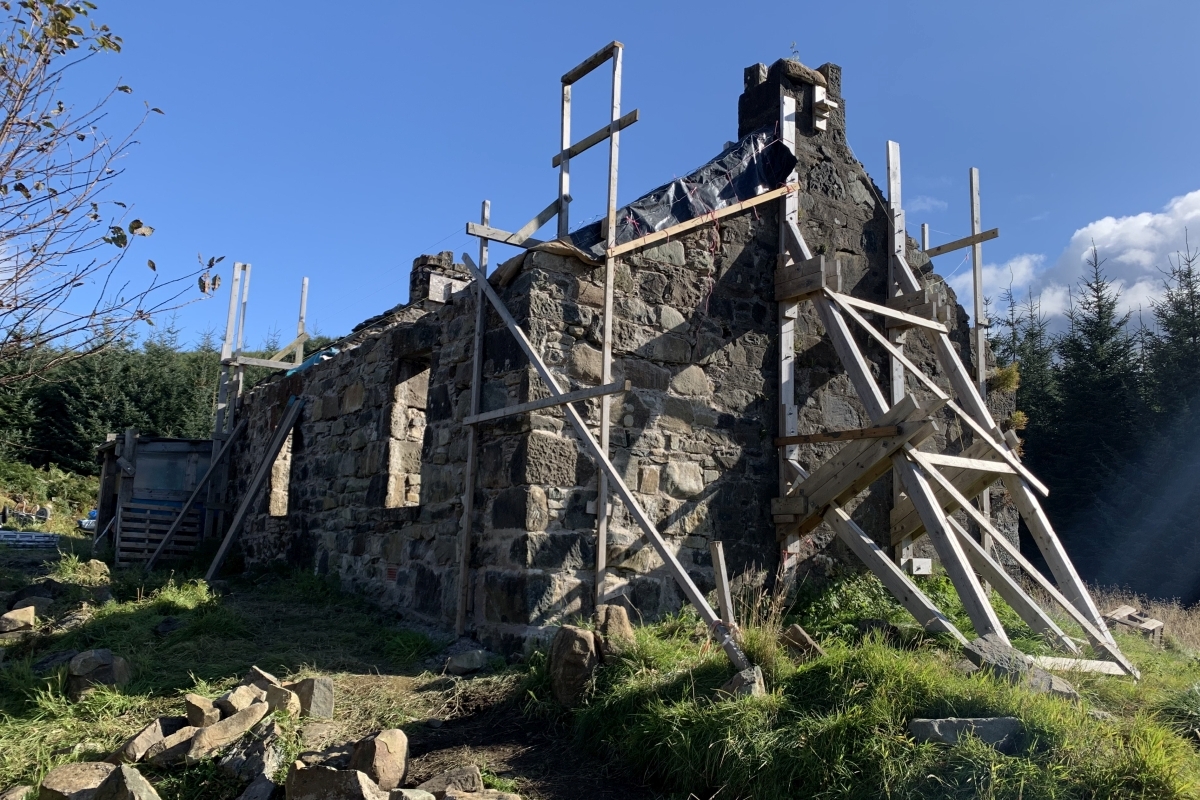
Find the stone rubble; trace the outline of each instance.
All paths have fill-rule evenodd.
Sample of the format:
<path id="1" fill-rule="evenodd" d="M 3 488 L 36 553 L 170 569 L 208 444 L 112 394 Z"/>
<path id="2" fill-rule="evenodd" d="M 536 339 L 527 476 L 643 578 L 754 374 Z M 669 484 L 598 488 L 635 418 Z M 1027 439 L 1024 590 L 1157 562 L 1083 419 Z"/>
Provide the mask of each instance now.
<path id="1" fill-rule="evenodd" d="M 480 671 L 487 666 L 490 656 L 486 650 L 474 649 L 451 656 L 446 662 L 445 671 L 451 674 L 460 676 Z"/>
<path id="2" fill-rule="evenodd" d="M 760 697 L 766 695 L 764 678 L 760 667 L 754 666 L 737 673 L 718 690 L 718 697 L 728 698 L 749 697 Z"/>
<path id="3" fill-rule="evenodd" d="M 556 702 L 569 709 L 579 703 L 591 677 L 599 662 L 599 654 L 596 639 L 592 631 L 569 625 L 562 625 L 551 644 L 549 660 L 549 670 L 552 693 Z"/>
<path id="4" fill-rule="evenodd" d="M 142 776 L 138 770 L 133 767 L 125 765 L 121 765 L 115 768 L 96 790 L 92 800 L 160 800 L 158 793 L 146 778 Z"/>
<path id="5" fill-rule="evenodd" d="M 37 800 L 94 800 L 96 791 L 100 786 L 116 768 L 113 764 L 102 762 L 79 762 L 63 764 L 48 771 L 42 780 Z"/>
<path id="6" fill-rule="evenodd" d="M 221 713 L 212 700 L 193 693 L 185 694 L 184 701 L 188 723 L 197 728 L 203 728 L 218 722 L 221 718 Z"/>
<path id="7" fill-rule="evenodd" d="M 787 648 L 794 658 L 802 662 L 825 656 L 825 650 L 798 624 L 792 624 L 781 633 L 781 643 Z"/>
<path id="8" fill-rule="evenodd" d="M 288 684 L 283 687 L 294 692 L 300 700 L 301 714 L 307 717 L 318 719 L 332 719 L 334 711 L 334 687 L 332 679 L 327 677 L 315 677 Z"/>
<path id="9" fill-rule="evenodd" d="M 954 746 L 964 735 L 972 734 L 1001 753 L 1014 756 L 1023 747 L 1024 729 L 1020 720 L 1015 717 L 971 718 L 950 718 L 939 719 L 914 719 L 910 721 L 908 728 L 909 735 L 919 742 L 936 742 Z"/>
<path id="10" fill-rule="evenodd" d="M 140 731 L 128 740 L 106 760 L 113 764 L 128 763 L 135 763 L 143 759 L 154 745 L 188 727 L 188 719 L 181 717 L 159 717 L 147 725 Z"/>
<path id="11" fill-rule="evenodd" d="M 350 768 L 361 771 L 373 780 L 382 789 L 388 791 L 400 787 L 407 775 L 409 750 L 407 736 L 400 729 L 387 729 L 360 740 L 355 746 L 350 761 Z"/>
<path id="12" fill-rule="evenodd" d="M 81 652 L 71 659 L 68 669 L 69 674 L 67 688 L 68 696 L 73 700 L 77 701 L 92 688 L 96 686 L 106 686 L 118 688 L 125 686 L 131 678 L 131 672 L 127 661 L 120 656 L 114 655 L 111 650 L 102 648 Z"/>

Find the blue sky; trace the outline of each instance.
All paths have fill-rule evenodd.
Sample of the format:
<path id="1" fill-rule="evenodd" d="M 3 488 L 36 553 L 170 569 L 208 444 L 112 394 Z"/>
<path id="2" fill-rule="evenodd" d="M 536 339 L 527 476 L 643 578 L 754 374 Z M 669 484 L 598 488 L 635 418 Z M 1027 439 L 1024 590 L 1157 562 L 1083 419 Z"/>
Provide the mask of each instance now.
<path id="1" fill-rule="evenodd" d="M 736 135 L 736 105 L 745 66 L 797 53 L 811 67 L 830 61 L 842 65 L 850 144 L 881 186 L 886 139 L 900 141 L 910 234 L 928 221 L 936 244 L 968 233 L 967 173 L 980 167 L 984 227 L 1001 227 L 1001 238 L 984 246 L 991 294 L 1007 283 L 1041 292 L 1053 313 L 1078 275 L 1082 249 L 1094 237 L 1133 305 L 1146 305 L 1189 220 L 1200 215 L 1200 129 L 1194 40 L 1200 29 L 1200 4 L 1192 2 L 1111 2 L 567 3 L 257 3 L 210 0 L 201 4 L 103 0 L 94 15 L 125 38 L 124 52 L 91 60 L 76 88 L 86 94 L 122 81 L 135 91 L 118 97 L 107 127 L 114 134 L 142 111 L 142 100 L 165 110 L 144 128 L 113 196 L 135 204 L 133 215 L 157 228 L 153 238 L 139 241 L 127 268 L 140 279 L 149 257 L 165 275 L 192 269 L 197 253 L 226 256 L 225 284 L 216 298 L 188 306 L 178 314 L 185 341 L 223 325 L 232 260 L 254 264 L 248 339 L 259 346 L 274 325 L 290 339 L 302 275 L 310 278 L 309 320 L 327 335 L 343 335 L 355 323 L 405 300 L 411 259 L 427 251 L 476 249 L 462 229 L 490 197 L 496 226 L 515 229 L 555 197 L 559 75 L 613 38 L 626 43 L 623 110 L 641 109 L 641 121 L 622 136 L 620 200 L 625 202 L 705 161 Z M 605 149 L 573 162 L 573 226 L 602 212 Z M 607 75 L 595 73 L 576 87 L 574 127 L 580 137 L 603 124 L 607 105 Z M 970 267 L 952 254 L 939 259 L 938 269 L 960 287 Z"/>

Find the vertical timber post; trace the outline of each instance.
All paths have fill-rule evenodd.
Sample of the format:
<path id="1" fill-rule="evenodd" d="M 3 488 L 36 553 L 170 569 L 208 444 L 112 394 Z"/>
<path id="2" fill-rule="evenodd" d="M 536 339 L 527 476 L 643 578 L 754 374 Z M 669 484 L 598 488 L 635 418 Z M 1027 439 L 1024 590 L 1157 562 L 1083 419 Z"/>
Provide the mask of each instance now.
<path id="1" fill-rule="evenodd" d="M 239 307 L 244 308 L 240 301 L 244 290 L 243 273 L 247 265 L 235 261 L 232 277 L 226 329 L 220 354 L 221 364 L 214 420 L 212 458 L 216 458 L 224 441 L 234 427 L 234 416 L 238 394 L 235 376 L 237 368 L 227 363 L 234 355 L 235 336 L 239 335 Z M 224 509 L 219 507 L 225 503 L 228 478 L 228 460 L 222 464 L 210 483 L 206 497 L 205 519 L 202 538 L 207 539 L 216 531 L 219 536 L 223 528 Z"/>
<path id="2" fill-rule="evenodd" d="M 572 85 L 564 80 L 562 85 L 561 128 L 561 153 L 559 183 L 559 200 L 557 238 L 564 240 L 568 238 L 569 230 L 570 176 L 569 172 L 570 156 L 570 114 Z"/>
<path id="3" fill-rule="evenodd" d="M 973 315 L 975 323 L 973 341 L 976 366 L 976 383 L 980 398 L 986 403 L 987 386 L 986 349 L 986 340 L 989 323 L 985 316 L 985 306 L 983 293 L 982 254 L 982 243 L 977 242 L 972 246 L 974 311 Z M 979 170 L 971 167 L 969 175 L 971 211 L 971 235 L 977 235 L 982 231 L 981 222 L 979 182 Z M 985 488 L 979 497 L 980 508 L 984 516 L 990 518 L 990 490 Z M 985 551 L 991 556 L 993 544 L 989 532 L 980 529 L 980 541 Z"/>
<path id="4" fill-rule="evenodd" d="M 306 333 L 306 314 L 309 279 L 305 276 L 302 280 L 302 285 L 299 316 L 298 321 L 297 338 L 304 337 Z M 304 359 L 304 342 L 300 341 L 297 345 L 294 355 L 293 361 L 297 365 L 301 364 Z"/>
<path id="5" fill-rule="evenodd" d="M 890 232 L 887 289 L 889 298 L 902 294 L 902 287 L 897 273 L 898 267 L 897 259 L 906 257 L 906 231 L 902 200 L 900 149 L 899 143 L 888 140 L 886 152 L 889 232 Z M 889 404 L 893 405 L 903 399 L 905 392 L 905 367 L 895 356 L 889 356 Z M 897 564 L 903 568 L 906 561 L 913 557 L 913 541 L 911 537 L 905 537 L 896 548 L 895 557 Z M 888 339 L 899 349 L 903 349 L 906 338 L 905 331 L 891 328 L 888 332 Z M 903 494 L 903 488 L 898 475 L 892 474 L 893 507 L 899 504 Z"/>
<path id="6" fill-rule="evenodd" d="M 922 223 L 921 228 L 921 245 L 922 251 L 928 251 L 929 247 L 929 225 L 926 223 Z"/>
<path id="7" fill-rule="evenodd" d="M 795 403 L 795 330 L 799 304 L 792 301 L 777 303 L 779 334 L 779 399 L 777 427 L 780 437 L 798 434 L 798 415 Z M 796 149 L 796 102 L 781 85 L 779 99 L 779 126 L 781 142 L 794 154 Z M 798 190 L 786 194 L 780 201 L 779 252 L 784 260 L 791 259 L 786 243 L 786 228 L 789 223 L 798 223 Z M 799 449 L 797 445 L 788 445 L 778 449 L 779 497 L 786 497 L 796 475 L 792 464 L 796 459 Z M 799 554 L 799 535 L 790 532 L 782 543 L 780 563 L 785 572 L 792 569 Z M 797 174 L 795 170 L 784 180 L 793 184 L 797 182 Z"/>
<path id="8" fill-rule="evenodd" d="M 474 424 L 467 426 L 467 458 L 464 473 L 464 483 L 458 553 L 459 560 L 458 583 L 458 596 L 456 614 L 456 635 L 462 637 L 465 632 L 470 593 L 469 583 L 473 522 L 478 426 Z M 484 295 L 479 287 L 475 285 L 476 303 L 475 326 L 473 335 L 472 374 L 470 393 L 470 415 L 478 414 L 481 399 L 483 330 L 486 320 Z M 488 239 L 480 237 L 479 242 L 479 268 L 486 277 L 488 266 Z M 484 200 L 481 209 L 481 223 L 486 226 L 490 223 L 490 201 Z"/>
<path id="9" fill-rule="evenodd" d="M 609 166 L 606 215 L 605 220 L 606 248 L 609 252 L 616 244 L 617 223 L 616 219 L 619 152 L 619 132 L 615 124 L 620 117 L 623 46 L 617 45 L 612 54 L 611 126 L 609 136 Z M 601 469 L 598 476 L 596 565 L 595 574 L 595 606 L 602 605 L 604 598 L 603 591 L 606 568 L 608 519 L 609 515 L 609 490 L 607 474 Z M 612 383 L 613 314 L 614 292 L 615 258 L 606 252 L 605 263 L 602 356 L 602 384 Z M 609 454 L 611 410 L 609 394 L 601 397 L 599 444 L 606 458 Z M 560 210 L 560 227 L 566 218 L 564 204 Z M 564 141 L 564 164 L 566 150 L 570 145 L 569 141 Z"/>

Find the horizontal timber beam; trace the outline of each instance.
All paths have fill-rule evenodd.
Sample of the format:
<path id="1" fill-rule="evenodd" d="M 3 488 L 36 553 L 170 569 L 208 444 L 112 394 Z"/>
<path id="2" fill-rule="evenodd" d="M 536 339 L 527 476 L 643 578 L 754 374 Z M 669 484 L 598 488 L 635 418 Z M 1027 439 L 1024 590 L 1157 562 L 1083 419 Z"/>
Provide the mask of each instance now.
<path id="1" fill-rule="evenodd" d="M 572 159 L 608 138 L 614 132 L 622 130 L 639 121 L 640 115 L 640 110 L 635 110 L 602 127 L 579 142 L 571 146 L 566 152 L 568 159 Z M 558 168 L 561 163 L 563 156 L 559 153 L 552 157 L 552 167 Z"/>
<path id="2" fill-rule="evenodd" d="M 822 433 L 793 435 L 775 438 L 774 442 L 775 446 L 835 442 L 895 436 L 900 433 L 900 427 L 894 426 L 879 426 L 867 428 L 852 429 Z"/>
<path id="3" fill-rule="evenodd" d="M 995 474 L 1016 474 L 1015 470 L 1006 463 L 953 455 L 922 452 L 923 460 L 941 467 L 951 467 Z"/>
<path id="4" fill-rule="evenodd" d="M 997 238 L 999 235 L 999 229 L 995 228 L 980 233 L 971 235 L 930 249 L 925 251 L 925 255 L 930 258 Z"/>
<path id="5" fill-rule="evenodd" d="M 878 304 L 845 294 L 839 293 L 835 299 L 844 305 L 849 305 L 873 313 L 901 321 L 910 325 L 922 327 L 941 333 L 948 333 L 947 327 L 933 320 L 883 305 Z"/>
<path id="6" fill-rule="evenodd" d="M 236 366 L 258 366 L 276 369 L 291 370 L 297 366 L 295 363 L 266 359 L 255 358 L 241 355 L 238 355 L 224 363 Z"/>
<path id="7" fill-rule="evenodd" d="M 526 236 L 522 237 L 517 233 L 510 232 L 477 223 L 467 222 L 466 227 L 466 234 L 527 249 L 544 243 L 543 241 Z"/>
<path id="8" fill-rule="evenodd" d="M 608 250 L 608 256 L 615 257 L 636 250 L 709 223 L 715 220 L 779 198 L 797 189 L 797 184 L 788 184 L 780 188 L 769 191 L 750 199 L 736 203 L 692 219 L 619 245 Z"/>
<path id="9" fill-rule="evenodd" d="M 599 50 L 562 76 L 561 80 L 563 84 L 570 85 L 581 79 L 613 56 L 617 50 L 623 48 L 623 43 L 614 40 Z"/>
<path id="10" fill-rule="evenodd" d="M 631 390 L 631 381 L 625 380 L 583 389 L 499 409 L 489 411 L 465 417 L 462 423 L 472 425 L 509 416 L 556 406 L 600 396 Z"/>

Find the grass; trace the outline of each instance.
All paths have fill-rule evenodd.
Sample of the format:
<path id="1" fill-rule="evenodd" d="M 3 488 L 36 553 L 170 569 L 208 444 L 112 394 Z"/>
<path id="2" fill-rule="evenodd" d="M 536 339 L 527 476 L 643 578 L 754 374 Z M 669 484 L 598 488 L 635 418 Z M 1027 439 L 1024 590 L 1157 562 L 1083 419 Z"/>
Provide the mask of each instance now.
<path id="1" fill-rule="evenodd" d="M 79 602 L 107 580 L 113 596 L 83 627 L 66 633 L 45 632 L 11 652 L 0 676 L 0 786 L 35 782 L 55 764 L 103 757 L 155 716 L 181 713 L 184 692 L 214 695 L 233 686 L 253 663 L 288 679 L 320 674 L 333 676 L 338 698 L 332 736 L 343 742 L 386 727 L 410 727 L 429 718 L 454 719 L 506 697 L 516 712 L 541 718 L 584 751 L 606 754 L 617 771 L 631 771 L 671 797 L 734 798 L 1200 798 L 1200 622 L 1196 611 L 1108 593 L 1098 597 L 1102 606 L 1128 601 L 1167 622 L 1166 647 L 1156 648 L 1145 638 L 1117 633 L 1122 648 L 1142 671 L 1142 681 L 1093 674 L 1071 677 L 1084 702 L 1077 704 L 957 669 L 961 654 L 952 639 L 927 636 L 871 575 L 845 572 L 824 586 L 803 586 L 793 593 L 748 589 L 739 597 L 743 646 L 765 675 L 770 693 L 762 698 L 720 699 L 714 693 L 733 671 L 692 611 L 636 629 L 636 646 L 596 673 L 583 706 L 567 713 L 552 704 L 545 654 L 535 653 L 524 666 L 466 680 L 419 672 L 413 665 L 441 648 L 429 635 L 400 627 L 387 614 L 325 579 L 286 570 L 249 573 L 215 593 L 185 564 L 169 575 L 120 570 L 107 578 L 80 551 L 48 561 L 42 571 L 71 586 L 61 606 Z M 77 704 L 65 699 L 63 673 L 36 677 L 30 665 L 49 652 L 107 646 L 132 662 L 133 682 L 119 691 L 96 691 Z M 912 717 L 1013 715 L 1022 720 L 1029 738 L 1019 755 L 1005 757 L 974 738 L 951 747 L 913 742 L 905 733 Z M 233 798 L 240 789 L 209 762 L 186 769 L 144 769 L 165 800 Z M 796 664 L 778 642 L 779 631 L 799 621 L 828 651 L 823 658 Z M 946 577 L 921 578 L 922 587 L 967 636 L 974 635 Z M 997 597 L 992 599 L 1008 632 L 1025 652 L 1051 652 Z M 524 777 L 498 774 L 480 763 L 488 788 L 520 792 Z M 0 590 L 11 590 L 29 579 L 0 555 Z M 300 735 L 292 721 L 282 718 L 286 764 L 301 750 Z M 179 618 L 183 627 L 161 638 L 153 630 L 167 616 Z M 863 633 L 863 620 L 890 622 L 888 633 Z"/>
<path id="2" fill-rule="evenodd" d="M 45 633 L 10 649 L 0 674 L 0 788 L 19 783 L 35 784 L 52 767 L 64 762 L 102 758 L 156 716 L 182 714 L 182 695 L 194 691 L 211 697 L 233 686 L 253 664 L 290 680 L 320 673 L 334 677 L 339 708 L 335 720 L 336 733 L 347 740 L 384 727 L 398 727 L 429 716 L 428 706 L 446 704 L 445 692 L 413 693 L 414 686 L 435 676 L 418 676 L 413 663 L 438 649 L 438 644 L 419 632 L 402 630 L 386 614 L 320 578 L 286 571 L 259 573 L 232 582 L 228 594 L 221 596 L 186 572 L 166 576 L 130 570 L 111 575 L 112 601 L 96 608 L 85 626 L 65 633 Z M 76 704 L 65 697 L 65 667 L 50 676 L 35 676 L 31 664 L 48 653 L 105 646 L 130 661 L 133 681 L 119 691 L 97 690 Z M 241 791 L 210 762 L 189 768 L 144 769 L 165 800 L 233 798 Z M 43 572 L 72 585 L 67 595 L 76 597 L 103 580 L 85 559 L 69 555 L 47 563 Z M 299 739 L 292 723 L 284 718 L 286 764 L 299 750 Z M 153 629 L 167 617 L 179 618 L 184 626 L 164 637 L 156 636 Z M 0 576 L 11 590 L 18 579 L 0 566 Z"/>
<path id="3" fill-rule="evenodd" d="M 718 699 L 714 692 L 733 672 L 723 654 L 707 643 L 701 623 L 689 609 L 674 619 L 637 629 L 637 647 L 600 672 L 586 704 L 567 719 L 581 748 L 602 750 L 675 797 L 760 798 L 807 796 L 818 798 L 1200 798 L 1200 739 L 1200 662 L 1182 648 L 1156 649 L 1141 637 L 1119 635 L 1121 645 L 1142 670 L 1141 682 L 1091 674 L 1072 679 L 1084 699 L 1079 705 L 978 674 L 967 676 L 954 665 L 962 658 L 953 642 L 928 637 L 910 626 L 912 622 L 871 575 L 846 575 L 820 590 L 801 591 L 794 607 L 761 593 L 743 603 L 745 650 L 767 675 L 769 693 L 765 698 Z M 1004 756 L 974 738 L 952 747 L 917 743 L 906 736 L 907 722 L 915 717 L 1016 716 L 1023 721 L 1028 741 L 1018 756 Z M 802 664 L 793 663 L 774 642 L 780 628 L 798 620 L 825 646 L 827 656 Z M 969 637 L 970 628 L 944 577 L 925 578 L 923 587 Z M 1006 627 L 1027 653 L 1047 646 L 994 597 Z M 554 714 L 544 700 L 544 666 L 532 664 L 527 709 Z M 886 642 L 878 631 L 863 637 L 857 623 L 866 618 L 900 623 L 903 636 Z M 1088 713 L 1098 708 L 1112 713 L 1107 721 Z"/>

